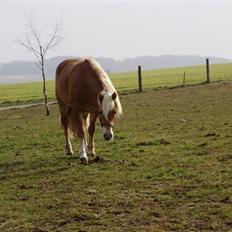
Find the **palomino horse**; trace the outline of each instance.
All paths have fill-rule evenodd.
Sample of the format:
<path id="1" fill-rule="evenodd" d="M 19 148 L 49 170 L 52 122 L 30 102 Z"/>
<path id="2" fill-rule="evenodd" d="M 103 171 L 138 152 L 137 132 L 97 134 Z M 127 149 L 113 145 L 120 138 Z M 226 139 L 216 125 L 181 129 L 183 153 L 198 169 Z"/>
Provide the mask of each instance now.
<path id="1" fill-rule="evenodd" d="M 72 146 L 70 141 L 70 137 L 80 138 L 80 148 L 79 152 L 80 160 L 84 163 L 88 163 L 88 155 L 95 155 L 94 141 L 95 123 L 98 116 L 103 131 L 103 135 L 106 140 L 109 140 L 113 138 L 113 126 L 116 118 L 122 114 L 122 109 L 118 95 L 109 77 L 99 64 L 94 59 L 68 59 L 59 64 L 56 70 L 56 95 L 60 111 L 60 120 L 64 130 L 66 148 L 67 154 L 73 154 Z M 89 135 L 87 137 L 87 130 Z"/>

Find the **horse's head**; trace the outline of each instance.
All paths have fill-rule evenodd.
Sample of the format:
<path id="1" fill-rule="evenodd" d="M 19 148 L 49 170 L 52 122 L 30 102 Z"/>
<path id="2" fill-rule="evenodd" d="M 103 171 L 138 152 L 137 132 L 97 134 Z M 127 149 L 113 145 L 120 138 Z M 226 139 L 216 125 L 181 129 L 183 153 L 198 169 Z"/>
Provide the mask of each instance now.
<path id="1" fill-rule="evenodd" d="M 122 110 L 118 95 L 117 94 L 116 92 L 109 92 L 104 90 L 99 94 L 98 98 L 99 108 L 99 119 L 101 126 L 103 130 L 103 135 L 106 140 L 108 140 L 112 139 L 114 135 L 113 132 L 113 127 L 115 122 L 115 118 L 118 117 L 122 114 Z"/>

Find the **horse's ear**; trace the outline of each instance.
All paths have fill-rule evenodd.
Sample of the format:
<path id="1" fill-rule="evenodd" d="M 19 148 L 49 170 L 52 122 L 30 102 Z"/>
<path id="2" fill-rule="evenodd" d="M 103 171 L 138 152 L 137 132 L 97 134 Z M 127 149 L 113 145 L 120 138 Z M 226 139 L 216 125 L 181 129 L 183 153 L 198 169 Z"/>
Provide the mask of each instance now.
<path id="1" fill-rule="evenodd" d="M 117 96 L 117 93 L 115 91 L 112 95 L 112 99 L 115 100 Z"/>
<path id="2" fill-rule="evenodd" d="M 100 93 L 98 96 L 99 101 L 102 105 L 102 103 L 104 96 Z"/>

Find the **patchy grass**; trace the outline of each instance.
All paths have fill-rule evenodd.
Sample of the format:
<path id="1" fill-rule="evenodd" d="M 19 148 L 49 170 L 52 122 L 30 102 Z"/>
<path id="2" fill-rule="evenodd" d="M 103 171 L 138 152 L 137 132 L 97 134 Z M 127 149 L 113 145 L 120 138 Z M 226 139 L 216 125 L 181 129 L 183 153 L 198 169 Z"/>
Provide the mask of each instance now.
<path id="1" fill-rule="evenodd" d="M 174 68 L 154 70 L 148 70 L 142 72 L 143 80 L 143 89 L 150 89 L 168 87 L 178 86 L 182 85 L 183 77 L 183 73 L 186 72 L 186 85 L 190 85 L 202 83 L 206 80 L 205 73 L 205 65 L 195 66 Z M 15 84 L 0 85 L 0 106 L 16 105 L 34 102 L 39 102 L 43 100 L 42 93 L 42 83 L 38 82 L 33 83 Z M 120 93 L 126 94 L 129 92 L 134 92 L 137 88 L 137 72 L 128 72 L 126 73 L 120 73 L 110 74 L 112 80 L 114 84 Z M 211 80 L 213 81 L 228 80 L 232 80 L 232 64 L 215 64 L 210 66 Z M 55 96 L 54 91 L 54 81 L 47 81 L 47 89 L 49 100 L 54 100 Z"/>
<path id="2" fill-rule="evenodd" d="M 43 107 L 37 107 L 0 112 L 1 127 L 0 138 L 0 231 L 135 231 L 232 231 L 232 124 L 231 120 L 232 110 L 232 85 L 220 83 L 201 86 L 159 91 L 148 91 L 144 93 L 123 95 L 122 100 L 124 111 L 123 119 L 117 123 L 115 130 L 116 137 L 114 141 L 104 142 L 98 125 L 96 136 L 96 149 L 99 156 L 89 166 L 81 165 L 76 155 L 72 157 L 66 157 L 64 153 L 62 129 L 58 126 L 58 110 L 56 105 L 52 105 L 51 116 L 45 117 Z M 77 155 L 78 145 L 75 141 L 74 146 Z"/>

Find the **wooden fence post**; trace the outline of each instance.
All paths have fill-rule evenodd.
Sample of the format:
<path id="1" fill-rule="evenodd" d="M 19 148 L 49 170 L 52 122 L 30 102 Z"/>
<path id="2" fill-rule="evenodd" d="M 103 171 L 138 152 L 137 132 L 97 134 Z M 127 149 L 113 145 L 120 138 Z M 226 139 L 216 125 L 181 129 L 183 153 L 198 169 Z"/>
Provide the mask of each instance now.
<path id="1" fill-rule="evenodd" d="M 186 73 L 184 71 L 183 78 L 183 86 L 182 84 L 183 88 L 185 86 L 185 82 L 186 74 L 185 76 Z"/>
<path id="2" fill-rule="evenodd" d="M 141 70 L 141 66 L 138 66 L 138 91 L 141 92 L 142 92 L 142 79 Z"/>
<path id="3" fill-rule="evenodd" d="M 210 75 L 209 64 L 209 60 L 207 57 L 206 62 L 206 83 L 210 83 Z"/>

